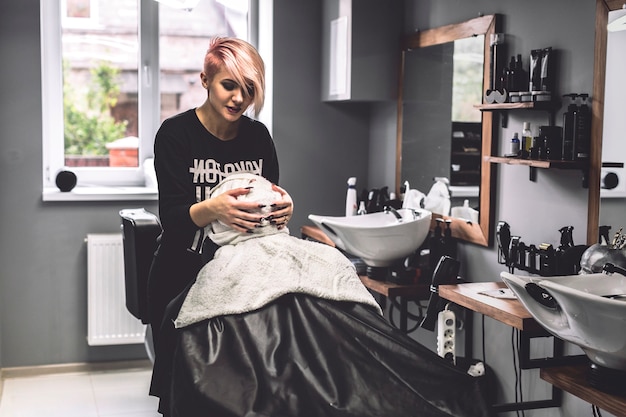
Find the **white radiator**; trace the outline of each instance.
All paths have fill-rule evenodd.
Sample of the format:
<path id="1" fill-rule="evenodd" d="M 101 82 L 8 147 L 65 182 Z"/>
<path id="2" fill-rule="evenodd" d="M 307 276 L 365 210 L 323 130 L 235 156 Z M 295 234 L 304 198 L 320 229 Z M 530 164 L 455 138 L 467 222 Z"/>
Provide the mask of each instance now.
<path id="1" fill-rule="evenodd" d="M 144 343 L 146 326 L 128 312 L 125 301 L 125 285 L 123 255 L 123 239 L 121 234 L 87 234 L 88 300 L 88 334 L 87 339 L 89 345 L 115 345 Z"/>

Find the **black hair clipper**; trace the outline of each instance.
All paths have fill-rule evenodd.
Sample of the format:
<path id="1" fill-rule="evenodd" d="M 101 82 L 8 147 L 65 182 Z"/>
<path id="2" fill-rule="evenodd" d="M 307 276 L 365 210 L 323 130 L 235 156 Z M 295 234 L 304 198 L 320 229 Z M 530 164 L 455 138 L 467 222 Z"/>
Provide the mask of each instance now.
<path id="1" fill-rule="evenodd" d="M 438 295 L 438 285 L 454 284 L 456 283 L 460 267 L 460 262 L 448 256 L 442 256 L 439 261 L 434 271 L 432 281 L 430 288 L 431 293 L 429 299 L 427 310 L 423 319 L 419 326 L 433 332 L 438 318 L 438 314 L 444 307 L 444 303 Z"/>
<path id="2" fill-rule="evenodd" d="M 498 247 L 498 263 L 501 264 L 510 265 L 510 250 L 511 236 L 510 227 L 507 223 L 503 221 L 499 221 L 496 230 L 496 236 Z"/>

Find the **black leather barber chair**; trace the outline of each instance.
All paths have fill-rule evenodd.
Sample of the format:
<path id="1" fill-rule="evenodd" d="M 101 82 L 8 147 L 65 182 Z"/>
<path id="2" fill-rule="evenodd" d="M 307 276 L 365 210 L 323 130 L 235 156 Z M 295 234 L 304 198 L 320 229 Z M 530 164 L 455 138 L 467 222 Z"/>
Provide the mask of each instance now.
<path id="1" fill-rule="evenodd" d="M 150 324 L 147 301 L 147 290 L 148 278 L 153 257 L 158 245 L 158 238 L 162 231 L 161 225 L 156 215 L 141 208 L 135 209 L 124 209 L 119 212 L 122 222 L 125 283 L 125 289 L 126 307 L 131 314 L 145 324 Z M 154 360 L 154 348 L 152 342 L 151 329 L 148 325 L 145 344 L 149 359 Z"/>

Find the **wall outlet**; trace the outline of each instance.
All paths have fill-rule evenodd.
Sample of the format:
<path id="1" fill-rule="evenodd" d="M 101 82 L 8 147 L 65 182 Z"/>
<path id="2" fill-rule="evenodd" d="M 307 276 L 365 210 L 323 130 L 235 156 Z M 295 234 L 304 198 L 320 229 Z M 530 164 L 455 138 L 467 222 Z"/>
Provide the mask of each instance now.
<path id="1" fill-rule="evenodd" d="M 441 311 L 438 315 L 437 354 L 453 363 L 456 363 L 456 319 L 454 311 L 446 310 Z"/>

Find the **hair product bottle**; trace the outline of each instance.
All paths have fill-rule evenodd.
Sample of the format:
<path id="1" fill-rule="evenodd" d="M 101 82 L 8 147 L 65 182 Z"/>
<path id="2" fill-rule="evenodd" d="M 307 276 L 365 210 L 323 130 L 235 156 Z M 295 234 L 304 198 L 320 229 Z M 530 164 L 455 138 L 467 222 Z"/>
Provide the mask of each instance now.
<path id="1" fill-rule="evenodd" d="M 579 94 L 578 96 L 582 101 L 578 106 L 576 116 L 574 122 L 574 160 L 587 160 L 589 157 L 589 152 L 591 129 L 591 115 L 586 101 L 588 96 L 587 94 Z"/>
<path id="2" fill-rule="evenodd" d="M 541 57 L 542 49 L 531 50 L 530 59 L 529 84 L 529 91 L 541 91 Z"/>
<path id="3" fill-rule="evenodd" d="M 561 160 L 574 160 L 574 145 L 575 135 L 574 130 L 575 122 L 575 118 L 578 112 L 578 108 L 575 102 L 576 94 L 567 94 L 563 97 L 569 97 L 571 101 L 563 115 L 563 138 L 561 156 Z"/>
<path id="4" fill-rule="evenodd" d="M 515 61 L 515 75 L 516 81 L 515 79 L 516 87 L 517 91 L 526 91 L 528 84 L 529 80 L 527 71 L 524 68 L 521 54 L 517 54 Z"/>
<path id="5" fill-rule="evenodd" d="M 518 156 L 520 152 L 521 147 L 520 146 L 520 140 L 517 132 L 515 132 L 510 144 L 510 156 Z"/>
<path id="6" fill-rule="evenodd" d="M 522 139 L 522 149 L 527 152 L 530 152 L 530 148 L 532 147 L 533 136 L 531 131 L 530 128 L 530 122 L 524 122 L 523 124 Z"/>
<path id="7" fill-rule="evenodd" d="M 357 214 L 357 202 L 356 181 L 357 181 L 356 177 L 350 177 L 347 182 L 348 186 L 346 198 L 346 216 L 353 216 Z"/>

